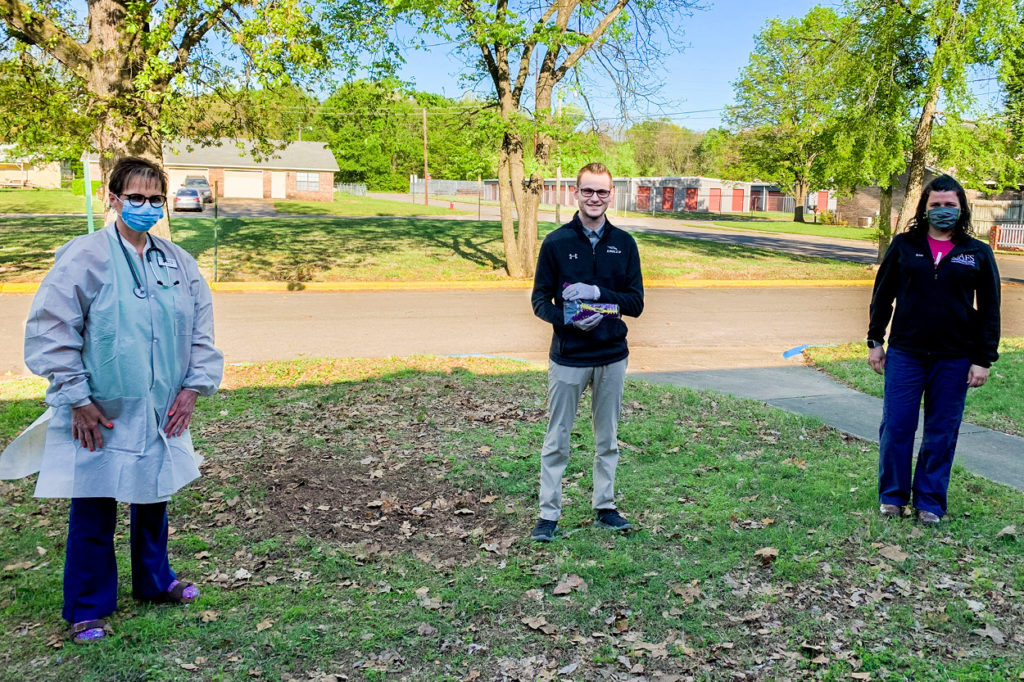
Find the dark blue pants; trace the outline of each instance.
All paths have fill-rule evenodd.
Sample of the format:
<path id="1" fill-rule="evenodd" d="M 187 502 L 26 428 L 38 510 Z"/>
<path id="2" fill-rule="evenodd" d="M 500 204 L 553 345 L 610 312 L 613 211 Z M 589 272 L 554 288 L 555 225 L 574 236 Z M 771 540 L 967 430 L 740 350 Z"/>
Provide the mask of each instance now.
<path id="1" fill-rule="evenodd" d="M 114 549 L 114 538 L 117 504 L 113 498 L 72 498 L 71 503 L 64 575 L 64 619 L 72 623 L 107 617 L 116 610 L 117 590 L 117 567 Z M 130 505 L 130 535 L 133 596 L 138 599 L 150 599 L 160 596 L 177 576 L 170 568 L 167 550 L 168 523 L 165 503 Z"/>
<path id="2" fill-rule="evenodd" d="M 911 502 L 916 509 L 928 511 L 942 516 L 946 513 L 948 484 L 965 403 L 970 358 L 938 359 L 890 348 L 885 358 L 883 414 L 880 430 L 879 495 L 880 503 L 904 506 Z M 914 441 L 922 395 L 924 399 L 924 426 L 922 442 L 912 480 L 911 473 Z"/>

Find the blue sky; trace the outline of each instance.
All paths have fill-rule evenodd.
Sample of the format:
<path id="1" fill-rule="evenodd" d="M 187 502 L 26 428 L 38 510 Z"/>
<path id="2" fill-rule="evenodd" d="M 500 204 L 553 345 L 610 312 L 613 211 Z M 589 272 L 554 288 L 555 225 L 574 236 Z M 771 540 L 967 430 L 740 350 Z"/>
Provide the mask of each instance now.
<path id="1" fill-rule="evenodd" d="M 638 119 L 666 116 L 678 124 L 696 130 L 705 130 L 719 125 L 723 107 L 732 101 L 732 84 L 747 61 L 754 44 L 754 38 L 768 19 L 774 17 L 789 18 L 803 15 L 814 5 L 835 6 L 833 2 L 806 0 L 777 0 L 773 3 L 757 3 L 746 0 L 709 0 L 707 9 L 696 13 L 677 28 L 687 46 L 683 52 L 669 56 L 665 64 L 658 104 L 630 114 Z M 450 52 L 450 46 L 439 45 L 428 52 L 406 53 L 407 62 L 400 74 L 403 79 L 413 81 L 417 89 L 458 97 L 466 91 L 457 78 L 461 65 Z M 597 117 L 613 125 L 618 116 L 613 99 L 591 91 L 589 98 Z"/>

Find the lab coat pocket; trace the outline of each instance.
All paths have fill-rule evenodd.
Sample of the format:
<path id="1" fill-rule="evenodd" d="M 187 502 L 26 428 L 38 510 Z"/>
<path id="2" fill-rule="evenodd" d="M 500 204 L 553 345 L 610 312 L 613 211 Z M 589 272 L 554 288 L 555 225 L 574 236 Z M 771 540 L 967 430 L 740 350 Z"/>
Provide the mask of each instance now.
<path id="1" fill-rule="evenodd" d="M 174 309 L 175 331 L 176 335 L 181 336 L 191 336 L 193 332 L 194 316 L 194 302 L 185 289 L 179 286 L 174 301 Z"/>
<path id="2" fill-rule="evenodd" d="M 142 398 L 120 397 L 106 400 L 94 398 L 93 401 L 104 416 L 108 418 L 114 426 L 110 429 L 102 428 L 103 450 L 116 450 L 128 453 L 141 454 L 145 447 L 146 437 L 146 426 L 144 422 L 144 415 L 146 411 L 146 399 Z"/>

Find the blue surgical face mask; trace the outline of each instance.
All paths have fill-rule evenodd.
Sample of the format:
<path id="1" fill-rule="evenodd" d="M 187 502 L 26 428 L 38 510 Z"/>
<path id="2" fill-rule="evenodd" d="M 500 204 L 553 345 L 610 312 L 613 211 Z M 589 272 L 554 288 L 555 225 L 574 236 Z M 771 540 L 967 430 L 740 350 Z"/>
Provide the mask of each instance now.
<path id="1" fill-rule="evenodd" d="M 956 224 L 960 214 L 960 209 L 949 207 L 938 207 L 927 210 L 927 216 L 929 225 L 940 231 L 950 231 Z"/>
<path id="2" fill-rule="evenodd" d="M 140 232 L 148 232 L 164 215 L 163 207 L 154 207 L 147 201 L 140 207 L 133 206 L 127 200 L 123 200 L 121 215 L 122 220 L 130 229 Z"/>

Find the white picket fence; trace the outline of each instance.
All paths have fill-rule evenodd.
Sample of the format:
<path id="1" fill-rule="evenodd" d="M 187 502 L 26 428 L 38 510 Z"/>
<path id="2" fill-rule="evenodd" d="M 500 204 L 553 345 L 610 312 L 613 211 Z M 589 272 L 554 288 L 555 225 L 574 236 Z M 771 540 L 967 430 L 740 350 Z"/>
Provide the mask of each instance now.
<path id="1" fill-rule="evenodd" d="M 998 240 L 995 246 L 998 249 L 1007 249 L 1024 250 L 1024 224 L 1003 224 L 995 226 L 999 229 Z"/>

